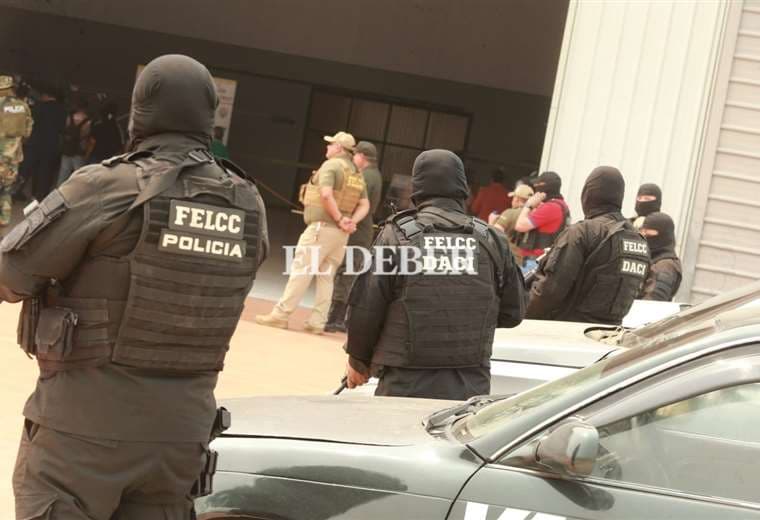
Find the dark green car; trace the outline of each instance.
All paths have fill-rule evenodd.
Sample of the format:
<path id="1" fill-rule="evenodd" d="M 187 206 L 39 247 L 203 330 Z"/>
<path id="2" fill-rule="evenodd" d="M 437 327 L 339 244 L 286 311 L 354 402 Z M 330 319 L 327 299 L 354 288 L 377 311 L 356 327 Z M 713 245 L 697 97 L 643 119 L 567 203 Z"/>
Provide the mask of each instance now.
<path id="1" fill-rule="evenodd" d="M 760 519 L 760 283 L 740 291 L 730 293 L 631 333 L 623 342 L 629 348 L 568 376 L 511 397 L 493 396 L 461 403 L 397 398 L 339 397 L 238 399 L 226 403 L 233 415 L 233 427 L 213 444 L 220 457 L 212 494 L 197 501 L 198 519 L 324 520 L 329 519 L 499 520 L 618 519 Z"/>

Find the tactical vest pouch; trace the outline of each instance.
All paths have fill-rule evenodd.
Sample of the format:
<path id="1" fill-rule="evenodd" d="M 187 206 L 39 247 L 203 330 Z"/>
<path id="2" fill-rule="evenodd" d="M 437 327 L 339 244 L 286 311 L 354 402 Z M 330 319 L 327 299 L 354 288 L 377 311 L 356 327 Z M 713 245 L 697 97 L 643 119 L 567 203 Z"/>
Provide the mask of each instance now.
<path id="1" fill-rule="evenodd" d="M 317 175 L 318 171 L 314 170 L 308 182 L 300 186 L 299 197 L 299 202 L 305 206 L 303 207 L 312 206 L 321 206 L 321 199 L 319 191 L 319 187 L 316 183 Z"/>
<path id="2" fill-rule="evenodd" d="M 351 170 L 344 167 L 343 174 L 343 184 L 340 190 L 335 193 L 335 197 L 338 208 L 343 214 L 351 215 L 355 209 L 365 188 L 364 180 L 361 172 Z"/>
<path id="3" fill-rule="evenodd" d="M 33 297 L 23 301 L 17 331 L 17 337 L 18 343 L 22 350 L 29 356 L 36 354 L 35 339 L 35 335 L 40 317 L 41 301 L 41 297 Z"/>
<path id="4" fill-rule="evenodd" d="M 62 360 L 72 351 L 74 330 L 78 320 L 77 314 L 69 308 L 57 307 L 47 307 L 40 312 L 39 320 L 35 334 L 36 354 L 50 360 Z"/>

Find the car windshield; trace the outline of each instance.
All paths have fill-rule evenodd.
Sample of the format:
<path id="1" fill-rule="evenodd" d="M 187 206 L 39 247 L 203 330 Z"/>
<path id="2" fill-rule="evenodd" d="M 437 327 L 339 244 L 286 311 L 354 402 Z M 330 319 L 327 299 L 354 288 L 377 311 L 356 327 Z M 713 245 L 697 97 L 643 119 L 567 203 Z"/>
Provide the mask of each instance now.
<path id="1" fill-rule="evenodd" d="M 623 345 L 629 347 L 617 355 L 603 359 L 586 368 L 560 379 L 549 382 L 515 396 L 486 406 L 455 423 L 452 428 L 453 435 L 464 442 L 469 442 L 501 427 L 505 421 L 521 421 L 526 418 L 526 425 L 536 421 L 525 416 L 550 415 L 555 405 L 565 406 L 565 400 L 572 404 L 572 395 L 577 395 L 603 378 L 610 376 L 623 369 L 666 350 L 708 335 L 716 329 L 715 317 L 722 312 L 750 305 L 760 306 L 760 284 L 754 284 L 743 290 L 733 292 L 694 307 L 683 312 L 637 330 L 623 340 Z"/>

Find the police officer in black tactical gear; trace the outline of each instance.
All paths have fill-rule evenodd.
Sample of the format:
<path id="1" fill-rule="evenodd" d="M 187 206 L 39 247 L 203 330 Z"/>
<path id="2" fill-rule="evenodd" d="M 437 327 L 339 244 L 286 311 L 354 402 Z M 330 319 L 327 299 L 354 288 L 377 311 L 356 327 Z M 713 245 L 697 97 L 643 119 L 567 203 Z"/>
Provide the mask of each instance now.
<path id="1" fill-rule="evenodd" d="M 522 275 L 499 232 L 465 213 L 465 203 L 469 191 L 462 162 L 454 153 L 444 150 L 430 150 L 419 155 L 414 163 L 412 178 L 414 208 L 389 217 L 374 245 L 373 268 L 356 279 L 349 298 L 348 338 L 345 349 L 348 353 L 347 380 L 351 388 L 365 383 L 371 374 L 380 377 L 376 395 L 462 400 L 491 391 L 489 363 L 495 327 L 516 327 L 523 318 L 525 301 Z M 420 257 L 410 262 L 415 250 Z"/>
<path id="2" fill-rule="evenodd" d="M 679 289 L 682 279 L 682 266 L 675 249 L 675 225 L 670 216 L 661 212 L 653 212 L 646 216 L 640 228 L 640 232 L 646 239 L 649 246 L 652 259 L 650 271 L 641 293 L 641 299 L 663 301 L 671 301 Z"/>
<path id="3" fill-rule="evenodd" d="M 623 177 L 616 168 L 604 166 L 594 169 L 586 180 L 581 197 L 585 219 L 567 228 L 557 239 L 549 254 L 541 260 L 531 288 L 527 318 L 620 324 L 640 291 L 649 269 L 650 259 L 647 242 L 621 214 L 625 185 Z"/>
<path id="4" fill-rule="evenodd" d="M 18 339 L 24 352 L 36 358 L 41 374 L 24 410 L 25 421 L 13 479 L 16 517 L 82 520 L 185 520 L 191 517 L 194 497 L 208 492 L 216 458 L 207 446 L 212 435 L 223 427 L 225 416 L 217 413 L 214 391 L 227 349 L 258 268 L 268 249 L 264 206 L 255 185 L 231 163 L 216 162 L 208 152 L 218 96 L 210 73 L 202 64 L 185 56 L 171 55 L 152 60 L 140 74 L 133 92 L 130 126 L 131 152 L 78 170 L 8 234 L 0 245 L 0 299 L 11 302 L 23 300 Z"/>

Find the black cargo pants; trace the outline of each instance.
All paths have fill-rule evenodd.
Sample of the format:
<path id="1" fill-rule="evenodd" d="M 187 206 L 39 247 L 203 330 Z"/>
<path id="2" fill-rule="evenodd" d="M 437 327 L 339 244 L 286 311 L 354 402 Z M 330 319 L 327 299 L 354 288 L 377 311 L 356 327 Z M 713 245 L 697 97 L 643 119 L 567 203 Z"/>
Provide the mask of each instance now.
<path id="1" fill-rule="evenodd" d="M 98 439 L 64 433 L 46 428 L 26 419 L 13 476 L 13 484 L 17 520 L 185 520 L 191 519 L 192 503 L 190 491 L 206 462 L 208 445 L 204 443 L 127 442 Z"/>

